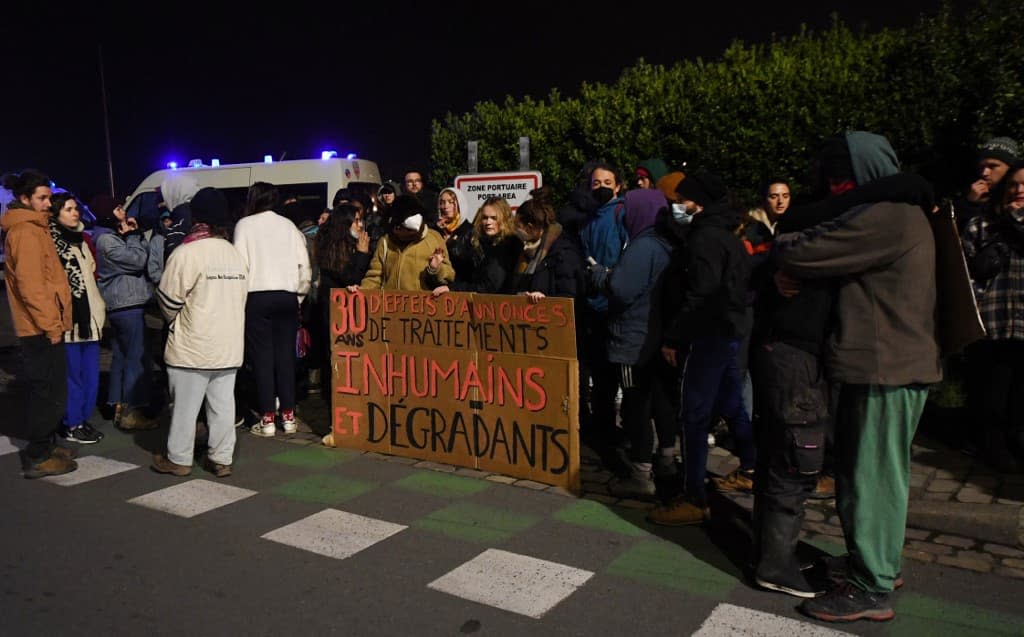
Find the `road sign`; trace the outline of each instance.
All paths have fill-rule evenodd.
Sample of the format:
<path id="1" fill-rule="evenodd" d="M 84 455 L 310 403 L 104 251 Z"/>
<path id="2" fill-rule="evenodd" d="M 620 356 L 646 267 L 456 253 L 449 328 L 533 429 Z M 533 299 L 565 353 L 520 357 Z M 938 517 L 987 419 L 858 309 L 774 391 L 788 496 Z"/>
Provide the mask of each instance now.
<path id="1" fill-rule="evenodd" d="M 462 175 L 457 176 L 454 181 L 454 186 L 465 194 L 472 217 L 487 198 L 495 196 L 505 198 L 514 212 L 527 199 L 531 190 L 541 187 L 542 183 L 542 177 L 540 171 L 518 171 L 510 172 L 483 173 Z"/>

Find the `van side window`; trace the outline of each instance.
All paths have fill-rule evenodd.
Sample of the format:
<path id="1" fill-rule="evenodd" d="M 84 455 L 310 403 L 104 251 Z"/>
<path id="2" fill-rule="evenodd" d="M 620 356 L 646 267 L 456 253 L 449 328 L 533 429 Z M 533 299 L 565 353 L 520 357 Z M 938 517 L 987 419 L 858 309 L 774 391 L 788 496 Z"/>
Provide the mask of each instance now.
<path id="1" fill-rule="evenodd" d="M 277 184 L 282 203 L 293 198 L 297 200 L 301 206 L 304 214 L 310 218 L 315 219 L 325 210 L 329 207 L 328 186 L 327 182 L 318 182 L 314 183 L 286 184 Z"/>

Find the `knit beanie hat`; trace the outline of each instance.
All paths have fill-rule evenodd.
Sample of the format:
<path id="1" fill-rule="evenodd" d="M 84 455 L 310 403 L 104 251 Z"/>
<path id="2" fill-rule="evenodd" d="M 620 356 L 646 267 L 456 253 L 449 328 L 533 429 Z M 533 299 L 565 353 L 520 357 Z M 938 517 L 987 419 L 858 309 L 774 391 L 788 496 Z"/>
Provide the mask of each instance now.
<path id="1" fill-rule="evenodd" d="M 676 189 L 680 182 L 686 177 L 684 173 L 679 171 L 668 173 L 656 181 L 656 188 L 663 193 L 667 200 L 672 201 L 676 201 Z"/>
<path id="2" fill-rule="evenodd" d="M 390 207 L 388 216 L 389 225 L 393 226 L 401 223 L 410 217 L 418 214 L 426 216 L 424 207 L 416 197 L 411 195 L 398 195 Z"/>
<path id="3" fill-rule="evenodd" d="M 639 162 L 636 171 L 637 176 L 645 176 L 650 179 L 652 183 L 655 183 L 668 173 L 668 168 L 665 162 L 659 158 L 650 158 Z"/>
<path id="4" fill-rule="evenodd" d="M 1018 144 L 1012 139 L 1008 137 L 996 137 L 988 140 L 979 148 L 978 161 L 989 158 L 993 158 L 1008 164 L 1012 164 L 1020 159 L 1020 152 Z"/>
<path id="5" fill-rule="evenodd" d="M 703 207 L 707 207 L 720 202 L 725 198 L 727 191 L 724 181 L 716 175 L 706 172 L 697 172 L 682 180 L 676 188 L 676 192 L 681 200 L 690 200 Z"/>
<path id="6" fill-rule="evenodd" d="M 192 198 L 190 204 L 193 223 L 204 223 L 208 225 L 223 228 L 229 226 L 229 206 L 226 196 L 218 189 L 211 187 L 201 188 Z"/>

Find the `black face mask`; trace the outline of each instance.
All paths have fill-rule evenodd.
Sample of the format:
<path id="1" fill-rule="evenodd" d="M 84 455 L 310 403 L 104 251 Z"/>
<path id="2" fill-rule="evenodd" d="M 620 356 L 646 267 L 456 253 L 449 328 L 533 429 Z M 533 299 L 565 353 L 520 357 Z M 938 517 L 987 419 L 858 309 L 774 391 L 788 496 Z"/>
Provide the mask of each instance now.
<path id="1" fill-rule="evenodd" d="M 603 206 L 614 197 L 614 192 L 611 188 L 605 187 L 599 187 L 591 191 L 592 198 L 597 202 L 599 206 Z"/>

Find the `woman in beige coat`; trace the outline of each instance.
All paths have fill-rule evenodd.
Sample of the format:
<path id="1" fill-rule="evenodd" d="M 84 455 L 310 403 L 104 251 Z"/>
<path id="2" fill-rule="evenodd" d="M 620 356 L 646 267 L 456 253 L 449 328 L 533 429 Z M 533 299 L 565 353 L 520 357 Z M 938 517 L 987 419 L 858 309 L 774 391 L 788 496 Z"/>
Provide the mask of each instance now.
<path id="1" fill-rule="evenodd" d="M 105 318 L 106 308 L 96 282 L 96 262 L 83 231 L 78 204 L 73 194 L 64 192 L 53 195 L 51 202 L 52 215 L 49 222 L 50 233 L 55 245 L 57 253 L 67 275 L 71 293 L 72 327 L 64 335 L 67 370 L 66 378 L 68 399 L 59 434 L 66 440 L 82 444 L 92 444 L 100 441 L 104 436 L 88 422 L 96 404 L 99 381 L 99 363 L 100 341 Z"/>

